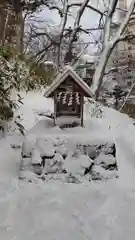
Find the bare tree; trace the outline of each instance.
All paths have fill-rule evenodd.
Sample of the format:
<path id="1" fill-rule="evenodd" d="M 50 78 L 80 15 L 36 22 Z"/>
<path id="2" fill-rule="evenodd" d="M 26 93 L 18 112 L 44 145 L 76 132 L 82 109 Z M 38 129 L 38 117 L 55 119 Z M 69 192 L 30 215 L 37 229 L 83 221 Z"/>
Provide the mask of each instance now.
<path id="1" fill-rule="evenodd" d="M 114 36 L 112 38 L 111 31 L 111 25 L 113 21 L 113 17 L 117 9 L 117 6 L 118 0 L 112 0 L 112 2 L 110 3 L 108 11 L 106 15 L 105 16 L 104 37 L 103 42 L 103 50 L 100 57 L 99 63 L 95 71 L 95 72 L 93 80 L 93 84 L 92 89 L 94 94 L 98 97 L 102 83 L 105 70 L 107 64 L 110 56 L 113 50 L 118 43 L 118 42 L 122 41 L 126 41 L 131 39 L 135 37 L 135 35 L 132 33 L 127 32 L 126 30 L 130 21 L 133 17 L 134 16 L 135 0 L 132 0 L 124 19 L 123 20 Z"/>
<path id="2" fill-rule="evenodd" d="M 89 2 L 89 0 L 84 0 L 86 1 L 83 1 L 77 12 L 77 15 L 74 23 L 74 27 L 72 31 L 72 33 L 70 37 L 68 46 L 67 51 L 65 55 L 65 61 L 69 61 L 69 63 L 72 59 L 72 45 L 75 40 L 76 40 L 76 36 L 78 32 L 80 29 L 80 21 L 86 7 Z M 70 60 L 70 56 L 71 54 L 71 58 Z"/>
<path id="3" fill-rule="evenodd" d="M 84 26 L 81 26 L 81 19 L 83 15 L 86 8 L 96 12 L 100 17 L 100 21 L 99 26 L 104 15 L 104 13 L 90 4 L 90 0 L 88 0 L 77 2 L 72 2 L 68 0 L 63 0 L 65 1 L 61 1 L 61 5 L 58 4 L 58 1 L 48 3 L 48 4 L 45 5 L 52 11 L 53 10 L 57 11 L 59 15 L 61 20 L 59 29 L 56 30 L 57 34 L 53 34 L 55 36 L 52 36 L 52 32 L 53 31 L 46 31 L 46 28 L 45 30 L 39 29 L 39 25 L 37 30 L 34 29 L 34 34 L 32 33 L 33 38 L 37 37 L 39 38 L 45 36 L 48 40 L 49 44 L 39 51 L 39 55 L 45 55 L 46 50 L 52 48 L 53 46 L 56 50 L 57 56 L 57 65 L 60 66 L 66 62 L 70 63 L 71 65 L 74 61 L 74 57 L 75 57 L 74 53 L 75 45 L 77 45 L 79 41 L 80 37 L 82 33 L 89 35 L 91 34 L 91 29 L 85 29 Z M 71 11 L 75 6 L 77 10 L 77 15 L 73 18 L 73 27 L 69 27 L 68 24 L 68 16 L 71 16 Z M 84 49 L 89 46 L 90 42 L 90 40 L 88 45 L 88 41 L 84 46 Z M 80 52 L 83 52 L 82 48 Z M 80 55 L 79 52 L 77 57 Z M 64 50 L 63 49 L 63 45 L 64 47 L 65 45 Z M 66 45 L 65 43 L 66 40 Z M 38 52 L 36 55 L 37 56 Z"/>
<path id="4" fill-rule="evenodd" d="M 20 9 L 26 12 L 26 10 L 33 14 L 41 5 L 48 9 L 57 11 L 61 19 L 59 29 L 54 26 L 53 30 L 48 27 L 41 28 L 38 24 L 34 24 L 30 26 L 29 31 L 25 39 L 26 41 L 25 48 L 27 45 L 27 49 L 26 53 L 30 54 L 30 57 L 35 57 L 39 62 L 47 60 L 50 55 L 54 57 L 58 66 L 60 66 L 66 62 L 72 64 L 83 52 L 82 48 L 79 49 L 80 52 L 76 52 L 75 46 L 80 42 L 81 34 L 84 33 L 90 35 L 93 31 L 98 30 L 103 30 L 102 46 L 102 50 L 98 66 L 96 68 L 93 80 L 93 84 L 92 89 L 94 94 L 98 97 L 103 77 L 105 73 L 105 69 L 108 62 L 110 56 L 117 43 L 121 41 L 130 40 L 134 37 L 133 33 L 127 31 L 127 27 L 129 23 L 134 17 L 133 13 L 135 5 L 135 0 L 132 0 L 130 5 L 123 21 L 120 25 L 115 35 L 113 37 L 111 30 L 114 23 L 113 18 L 117 10 L 118 0 L 109 0 L 111 1 L 100 0 L 99 2 L 104 5 L 104 9 L 100 10 L 100 8 L 93 5 L 90 0 L 78 1 L 73 1 L 65 0 L 61 1 L 61 6 L 58 1 L 59 0 L 54 1 L 48 0 L 34 1 L 21 1 Z M 99 26 L 95 29 L 90 28 L 85 30 L 84 26 L 81 26 L 81 20 L 84 13 L 85 15 L 85 9 L 89 9 L 97 13 L 99 18 Z M 18 43 L 20 42 L 20 52 L 23 48 L 24 25 L 24 21 L 22 21 L 22 14 L 20 10 L 19 12 L 21 13 L 18 17 L 18 21 L 20 25 L 20 31 Z M 68 27 L 68 16 L 71 15 L 71 11 L 73 7 L 76 7 L 76 11 L 77 13 L 73 20 L 73 27 Z M 19 6 L 13 5 L 18 13 Z M 33 52 L 29 51 L 28 50 L 31 46 L 33 48 Z M 84 46 L 85 50 L 89 44 L 87 42 Z"/>

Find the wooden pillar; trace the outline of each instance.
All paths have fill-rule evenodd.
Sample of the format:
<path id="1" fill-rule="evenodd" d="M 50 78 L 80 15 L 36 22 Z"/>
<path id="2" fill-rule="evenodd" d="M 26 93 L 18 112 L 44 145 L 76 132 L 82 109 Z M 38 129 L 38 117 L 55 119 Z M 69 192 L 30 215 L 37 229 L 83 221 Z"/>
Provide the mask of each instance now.
<path id="1" fill-rule="evenodd" d="M 54 92 L 54 127 L 56 124 L 56 105 L 57 103 L 56 92 Z"/>
<path id="2" fill-rule="evenodd" d="M 81 95 L 81 125 L 83 128 L 83 121 L 84 121 L 83 117 L 84 103 L 84 97 L 85 96 Z"/>

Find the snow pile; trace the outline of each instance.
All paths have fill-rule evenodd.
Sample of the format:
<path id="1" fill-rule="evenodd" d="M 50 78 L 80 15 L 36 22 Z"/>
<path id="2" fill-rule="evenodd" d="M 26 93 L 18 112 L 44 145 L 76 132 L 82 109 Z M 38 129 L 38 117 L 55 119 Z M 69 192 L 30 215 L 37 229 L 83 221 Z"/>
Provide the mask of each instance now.
<path id="1" fill-rule="evenodd" d="M 17 181 L 18 169 L 20 158 L 19 152 L 10 148 L 8 142 L 11 143 L 14 137 L 8 136 L 6 140 L 0 141 L 0 233 L 1 239 L 8 240 L 14 239 L 27 240 L 45 239 L 50 240 L 54 239 L 59 240 L 63 239 L 68 240 L 86 240 L 90 239 L 101 240 L 107 239 L 108 240 L 128 240 L 126 239 L 134 240 L 135 236 L 135 206 L 134 202 L 135 196 L 135 154 L 134 150 L 135 140 L 135 129 L 131 119 L 122 114 L 120 114 L 113 110 L 104 108 L 104 117 L 100 119 L 92 118 L 88 114 L 88 121 L 85 121 L 87 128 L 74 130 L 74 134 L 71 134 L 70 130 L 61 132 L 58 128 L 50 128 L 51 135 L 54 146 L 60 154 L 55 159 L 58 164 L 62 161 L 59 159 L 60 155 L 69 155 L 77 159 L 77 156 L 84 151 L 84 149 L 74 152 L 74 139 L 79 141 L 83 138 L 82 143 L 85 139 L 85 145 L 90 141 L 94 140 L 95 135 L 103 140 L 105 136 L 115 140 L 117 149 L 116 154 L 119 170 L 119 178 L 105 182 L 100 180 L 100 184 L 94 181 L 89 184 L 83 180 L 83 184 L 63 184 L 61 181 L 54 181 L 55 177 L 58 180 L 59 174 L 50 180 L 51 175 L 47 181 L 48 175 L 46 175 L 46 182 L 42 181 L 31 171 L 27 167 L 27 170 L 21 172 L 20 178 L 27 179 L 22 181 Z M 108 179 L 112 172 L 105 169 L 99 165 L 93 166 L 93 176 L 97 178 L 103 176 L 104 180 Z M 41 135 L 41 133 L 48 138 L 48 133 L 44 131 L 45 122 L 41 120 L 39 125 L 33 128 L 33 134 Z M 67 145 L 65 137 L 65 133 L 70 139 L 71 150 L 67 152 Z M 31 120 L 32 114 L 28 120 L 29 116 L 25 116 L 28 121 L 29 128 L 35 121 Z M 76 182 L 76 178 L 71 175 L 67 182 Z M 54 163 L 54 159 L 47 159 L 52 166 Z M 83 168 L 81 160 L 81 165 L 77 172 L 80 173 Z M 92 150 L 95 153 L 89 146 L 88 152 L 92 155 Z M 28 165 L 30 158 L 25 159 L 26 165 Z M 101 155 L 98 163 L 104 161 Z M 114 159 L 109 159 L 110 164 Z M 32 111 L 30 108 L 27 113 Z M 63 162 L 66 163 L 63 156 Z M 62 178 L 65 179 L 65 173 Z M 40 134 L 37 133 L 40 129 Z M 99 173 L 95 176 L 94 173 Z M 35 104 L 33 99 L 33 105 Z"/>
<path id="2" fill-rule="evenodd" d="M 131 128 L 134 129 L 133 124 L 133 120 L 131 119 L 125 114 L 118 112 L 115 110 L 111 108 L 100 106 L 100 107 L 102 111 L 103 112 L 102 117 L 96 118 L 98 117 L 94 116 L 91 117 L 93 105 L 89 104 L 91 103 L 86 102 L 85 107 L 84 115 L 85 121 L 85 127 L 89 128 L 89 131 L 99 131 L 99 135 L 102 134 L 105 136 L 105 135 L 109 135 L 110 137 L 115 139 L 118 135 L 119 137 L 123 131 L 124 128 L 125 132 L 130 130 Z M 96 107 L 95 103 L 94 106 Z"/>
<path id="3" fill-rule="evenodd" d="M 104 108 L 104 113 L 102 118 L 98 118 L 90 117 L 89 108 L 90 105 L 86 104 L 85 109 L 85 128 L 77 127 L 70 129 L 62 129 L 59 127 L 53 127 L 53 120 L 46 117 L 46 112 L 48 112 L 50 117 L 53 109 L 52 105 L 52 101 L 48 100 L 43 97 L 43 92 L 37 92 L 35 93 L 30 93 L 25 97 L 24 101 L 24 105 L 19 111 L 24 113 L 26 119 L 22 119 L 25 126 L 29 131 L 30 126 L 32 127 L 26 136 L 23 142 L 22 150 L 22 154 L 21 169 L 27 169 L 29 168 L 38 174 L 49 174 L 61 172 L 70 174 L 75 175 L 75 167 L 76 169 L 76 175 L 79 171 L 84 173 L 86 169 L 90 168 L 90 162 L 85 169 L 81 162 L 81 158 L 84 159 L 87 155 L 87 160 L 94 159 L 102 152 L 105 154 L 112 154 L 115 158 L 116 152 L 115 145 L 113 141 L 112 132 L 108 126 L 108 125 L 103 123 L 109 119 Z M 71 164 L 72 171 L 69 171 L 69 165 Z M 68 164 L 68 169 L 65 168 L 65 163 Z M 77 157 L 77 162 L 72 160 Z M 59 158 L 59 161 L 56 161 L 56 158 Z M 29 117 L 27 122 L 27 116 Z M 29 157 L 31 160 L 27 160 Z M 84 160 L 83 164 L 86 162 Z M 110 164 L 106 165 L 106 167 Z"/>
<path id="4" fill-rule="evenodd" d="M 22 147 L 22 152 L 21 169 L 27 169 L 29 168 L 38 174 L 42 173 L 43 170 L 45 174 L 49 172 L 52 173 L 56 173 L 65 171 L 67 172 L 69 171 L 59 166 L 58 162 L 53 160 L 59 153 L 59 157 L 64 165 L 64 160 L 70 159 L 72 163 L 72 158 L 76 157 L 79 146 L 80 155 L 87 156 L 91 159 L 95 159 L 99 154 L 101 152 L 113 155 L 113 157 L 115 153 L 115 149 L 113 149 L 114 142 L 112 134 L 113 130 L 112 126 L 108 125 L 110 117 L 114 114 L 116 115 L 115 111 L 110 110 L 108 115 L 108 109 L 104 108 L 103 111 L 102 118 L 92 117 L 91 119 L 90 113 L 91 105 L 85 104 L 85 128 L 77 127 L 70 129 L 62 129 L 58 127 L 53 127 L 53 120 L 46 117 L 47 112 L 50 117 L 53 109 L 52 101 L 43 97 L 44 90 L 31 93 L 21 93 L 21 96 L 24 97 L 24 105 L 16 112 L 16 116 L 22 113 L 21 119 L 21 124 L 23 124 L 27 131 L 30 129 L 24 139 Z M 80 157 L 78 157 L 78 167 L 81 168 L 79 161 Z M 101 150 L 99 145 L 102 145 Z M 44 166 L 46 161 L 46 167 Z M 108 167 L 107 163 L 105 167 Z M 28 162 L 28 157 L 30 159 Z M 57 164 L 53 163 L 57 162 Z M 31 169 L 31 165 L 33 166 Z"/>

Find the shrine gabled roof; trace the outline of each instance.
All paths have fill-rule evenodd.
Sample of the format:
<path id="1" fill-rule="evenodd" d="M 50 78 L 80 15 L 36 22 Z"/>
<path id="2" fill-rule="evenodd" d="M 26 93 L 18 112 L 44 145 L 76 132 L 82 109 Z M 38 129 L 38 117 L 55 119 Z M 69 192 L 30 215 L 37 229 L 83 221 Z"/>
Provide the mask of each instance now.
<path id="1" fill-rule="evenodd" d="M 50 86 L 45 93 L 44 96 L 48 98 L 49 97 L 51 97 L 54 91 L 58 88 L 61 83 L 65 81 L 65 80 L 68 76 L 72 77 L 73 81 L 79 85 L 82 90 L 83 90 L 87 97 L 93 97 L 93 94 L 90 88 L 84 80 L 80 77 L 79 76 L 74 70 L 72 67 L 68 66 L 66 66 L 63 72 L 63 73 L 58 74 L 55 80 Z"/>

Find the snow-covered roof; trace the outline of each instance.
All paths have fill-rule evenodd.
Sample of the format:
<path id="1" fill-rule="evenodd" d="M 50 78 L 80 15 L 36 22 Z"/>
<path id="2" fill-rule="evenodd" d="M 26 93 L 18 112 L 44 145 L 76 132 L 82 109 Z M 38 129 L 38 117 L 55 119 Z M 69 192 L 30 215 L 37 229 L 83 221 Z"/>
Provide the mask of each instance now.
<path id="1" fill-rule="evenodd" d="M 55 80 L 50 86 L 46 92 L 45 92 L 44 96 L 47 97 L 51 97 L 52 94 L 62 82 L 64 82 L 67 77 L 70 76 L 72 77 L 75 82 L 79 85 L 86 94 L 89 97 L 93 97 L 93 94 L 89 86 L 84 82 L 82 78 L 80 78 L 78 74 L 74 71 L 72 67 L 68 66 L 66 66 L 63 72 L 63 73 L 58 74 L 58 75 Z"/>

